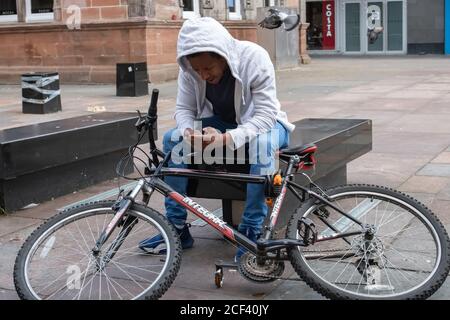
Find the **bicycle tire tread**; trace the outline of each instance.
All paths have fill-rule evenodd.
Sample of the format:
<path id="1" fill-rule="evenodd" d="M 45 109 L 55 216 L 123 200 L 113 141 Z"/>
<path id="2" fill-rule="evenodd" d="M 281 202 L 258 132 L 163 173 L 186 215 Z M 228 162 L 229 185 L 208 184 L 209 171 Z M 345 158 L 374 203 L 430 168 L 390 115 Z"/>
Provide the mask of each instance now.
<path id="1" fill-rule="evenodd" d="M 419 300 L 426 299 L 436 292 L 441 286 L 448 276 L 450 269 L 450 242 L 448 234 L 443 224 L 438 218 L 428 207 L 418 200 L 403 192 L 388 187 L 371 184 L 347 184 L 333 187 L 325 191 L 328 192 L 332 192 L 341 189 L 358 189 L 362 192 L 364 188 L 373 189 L 379 189 L 397 196 L 402 196 L 408 199 L 409 201 L 422 208 L 426 213 L 431 218 L 438 228 L 437 232 L 441 232 L 445 243 L 441 243 L 443 247 L 442 250 L 443 254 L 446 253 L 444 265 L 442 269 L 436 271 L 437 277 L 432 283 L 426 283 L 424 287 L 429 286 L 419 292 L 407 298 L 409 300 Z M 298 259 L 294 258 L 292 254 L 293 250 L 289 250 L 288 252 L 291 263 L 294 269 L 301 278 L 314 290 L 326 298 L 342 300 L 353 300 L 358 299 L 357 297 L 341 294 L 322 285 L 312 277 L 310 275 L 308 271 L 304 269 Z M 305 202 L 293 213 L 291 218 L 288 223 L 286 230 L 286 236 L 289 237 L 289 230 L 297 226 L 292 225 L 297 221 L 294 218 L 306 205 L 308 209 L 312 205 L 311 200 Z"/>

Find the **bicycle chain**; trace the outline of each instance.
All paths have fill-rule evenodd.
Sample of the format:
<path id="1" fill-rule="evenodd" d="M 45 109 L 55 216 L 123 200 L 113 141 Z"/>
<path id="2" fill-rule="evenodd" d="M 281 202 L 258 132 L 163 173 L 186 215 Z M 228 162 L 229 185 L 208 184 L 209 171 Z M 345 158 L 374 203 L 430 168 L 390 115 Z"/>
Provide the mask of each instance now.
<path id="1" fill-rule="evenodd" d="M 251 256 L 256 257 L 249 253 L 245 253 L 240 261 L 238 269 L 241 274 L 246 278 L 252 281 L 259 282 L 266 282 L 279 280 L 305 281 L 300 278 L 289 278 L 268 274 L 261 274 L 254 272 L 254 269 L 248 268 L 246 266 L 245 260 L 252 258 Z M 318 252 L 334 252 L 345 251 L 345 249 L 329 249 L 327 250 L 308 250 L 307 253 Z M 252 278 L 249 278 L 245 273 L 249 273 Z M 262 280 L 258 280 L 257 278 L 262 278 Z M 283 269 L 284 272 L 284 266 Z"/>

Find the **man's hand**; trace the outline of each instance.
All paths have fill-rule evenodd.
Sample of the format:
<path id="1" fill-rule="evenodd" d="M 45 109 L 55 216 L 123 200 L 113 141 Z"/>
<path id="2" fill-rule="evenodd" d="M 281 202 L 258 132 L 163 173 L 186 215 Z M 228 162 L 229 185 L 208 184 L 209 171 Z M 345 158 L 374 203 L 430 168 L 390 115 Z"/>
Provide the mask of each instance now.
<path id="1" fill-rule="evenodd" d="M 228 145 L 232 142 L 232 138 L 230 134 L 226 133 L 222 134 L 221 132 L 216 129 L 211 127 L 208 127 L 203 129 L 204 134 L 203 136 L 204 146 L 212 143 L 216 144 L 218 146 Z"/>
<path id="2" fill-rule="evenodd" d="M 184 138 L 188 140 L 192 145 L 197 146 L 201 145 L 203 149 L 210 144 L 214 143 L 218 146 L 229 145 L 232 141 L 231 135 L 228 133 L 223 134 L 215 128 L 209 127 L 203 128 L 203 135 L 200 131 L 187 128 L 184 133 Z"/>

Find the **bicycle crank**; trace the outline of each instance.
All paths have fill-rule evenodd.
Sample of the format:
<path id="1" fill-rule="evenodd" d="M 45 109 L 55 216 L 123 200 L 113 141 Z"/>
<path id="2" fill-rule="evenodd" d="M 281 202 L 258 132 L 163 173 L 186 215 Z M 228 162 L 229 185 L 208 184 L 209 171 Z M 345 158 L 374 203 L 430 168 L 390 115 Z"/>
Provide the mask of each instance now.
<path id="1" fill-rule="evenodd" d="M 243 254 L 238 265 L 238 270 L 241 275 L 248 280 L 259 283 L 265 283 L 274 281 L 280 278 L 284 271 L 285 266 L 283 261 L 271 260 L 266 260 L 263 265 L 258 265 L 257 261 L 256 256 L 248 252 Z"/>

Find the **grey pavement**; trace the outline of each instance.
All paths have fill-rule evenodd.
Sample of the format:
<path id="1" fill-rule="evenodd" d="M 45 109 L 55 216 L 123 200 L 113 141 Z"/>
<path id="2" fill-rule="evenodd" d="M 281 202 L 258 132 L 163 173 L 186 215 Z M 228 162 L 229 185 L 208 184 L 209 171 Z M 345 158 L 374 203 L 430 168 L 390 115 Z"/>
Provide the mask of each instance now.
<path id="1" fill-rule="evenodd" d="M 296 70 L 277 72 L 277 87 L 282 108 L 292 121 L 313 117 L 330 118 L 368 118 L 373 120 L 373 151 L 348 164 L 348 182 L 376 184 L 397 188 L 417 198 L 431 208 L 449 230 L 450 220 L 450 58 L 442 56 L 403 56 L 393 57 L 315 57 L 310 65 L 301 66 Z M 249 282 L 240 277 L 238 273 L 227 271 L 223 288 L 217 289 L 214 284 L 214 262 L 219 259 L 231 259 L 235 250 L 207 226 L 194 225 L 191 230 L 195 240 L 195 248 L 184 251 L 181 269 L 174 283 L 162 299 L 323 299 L 302 281 L 280 280 L 264 285 Z M 61 90 L 63 112 L 47 115 L 26 115 L 21 113 L 21 92 L 18 86 L 0 86 L 0 129 L 105 111 L 131 112 L 137 109 L 146 111 L 150 97 L 116 97 L 114 85 L 62 85 Z M 115 188 L 118 181 L 108 181 L 41 204 L 35 207 L 0 216 L 0 299 L 17 299 L 12 279 L 14 260 L 23 240 L 43 221 L 56 213 L 57 209 Z M 159 127 L 160 133 L 174 126 L 173 114 L 176 94 L 176 81 L 160 84 L 151 84 L 150 88 L 160 88 Z M 450 299 L 450 283 L 448 279 L 432 299 Z M 220 208 L 219 200 L 203 200 L 198 201 L 210 210 Z M 163 212 L 163 198 L 158 196 L 152 202 L 158 211 Z M 295 277 L 292 268 L 287 265 L 284 277 Z M 189 216 L 190 222 L 196 218 Z"/>

